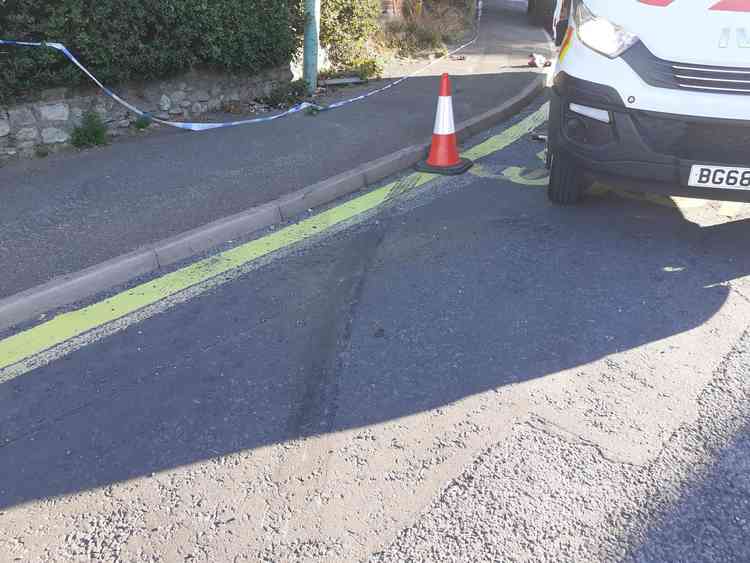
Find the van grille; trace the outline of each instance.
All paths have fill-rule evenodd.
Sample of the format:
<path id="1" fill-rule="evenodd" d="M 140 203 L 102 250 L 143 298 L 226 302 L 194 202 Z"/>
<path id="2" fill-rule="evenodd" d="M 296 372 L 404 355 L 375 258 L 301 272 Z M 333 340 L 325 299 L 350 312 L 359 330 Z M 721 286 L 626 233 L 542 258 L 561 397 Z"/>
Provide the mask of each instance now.
<path id="1" fill-rule="evenodd" d="M 750 94 L 750 69 L 741 69 L 672 63 L 672 71 L 676 82 L 682 89 L 737 94 Z"/>
<path id="2" fill-rule="evenodd" d="M 740 95 L 750 95 L 750 68 L 741 68 L 701 65 L 667 61 L 658 58 L 642 43 L 638 43 L 623 54 L 623 58 L 646 83 L 656 87 L 690 91 Z"/>

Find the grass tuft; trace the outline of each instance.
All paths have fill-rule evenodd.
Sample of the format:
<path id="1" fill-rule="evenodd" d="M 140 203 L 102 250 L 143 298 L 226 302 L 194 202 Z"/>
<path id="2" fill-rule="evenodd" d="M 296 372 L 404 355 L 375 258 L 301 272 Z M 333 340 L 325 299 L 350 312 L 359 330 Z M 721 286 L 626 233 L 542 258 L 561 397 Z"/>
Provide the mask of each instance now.
<path id="1" fill-rule="evenodd" d="M 107 128 L 98 113 L 94 112 L 87 112 L 83 117 L 81 125 L 75 128 L 72 133 L 71 140 L 71 144 L 78 148 L 85 148 L 95 146 L 101 146 L 107 144 Z"/>

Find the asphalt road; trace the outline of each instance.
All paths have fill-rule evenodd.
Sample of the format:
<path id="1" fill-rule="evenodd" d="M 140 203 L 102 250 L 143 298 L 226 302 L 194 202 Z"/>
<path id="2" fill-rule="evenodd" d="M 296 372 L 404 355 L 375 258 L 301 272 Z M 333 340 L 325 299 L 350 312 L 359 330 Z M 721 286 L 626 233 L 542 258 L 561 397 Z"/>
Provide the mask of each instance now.
<path id="1" fill-rule="evenodd" d="M 313 117 L 302 114 L 274 122 L 194 134 L 171 129 L 94 150 L 53 155 L 48 158 L 13 163 L 0 169 L 0 299 L 196 228 L 225 217 L 268 202 L 412 145 L 428 141 L 433 128 L 440 72 L 453 74 L 455 113 L 458 122 L 481 115 L 513 97 L 537 78 L 536 72 L 524 66 L 530 51 L 548 53 L 549 42 L 543 32 L 526 24 L 524 9 L 505 0 L 487 0 L 479 41 L 461 53 L 465 60 L 446 60 L 379 96 Z M 327 102 L 355 96 L 383 85 L 385 81 L 336 93 Z M 396 78 L 426 65 L 423 60 L 413 65 L 397 65 L 388 70 Z"/>
<path id="2" fill-rule="evenodd" d="M 750 561 L 750 476 L 748 338 L 750 257 L 745 250 L 749 223 L 745 206 L 652 200 L 600 190 L 577 208 L 554 207 L 545 198 L 539 144 L 526 138 L 480 161 L 471 175 L 432 183 L 390 202 L 362 223 L 286 252 L 240 277 L 0 385 L 0 560 L 7 561 L 742 561 Z"/>

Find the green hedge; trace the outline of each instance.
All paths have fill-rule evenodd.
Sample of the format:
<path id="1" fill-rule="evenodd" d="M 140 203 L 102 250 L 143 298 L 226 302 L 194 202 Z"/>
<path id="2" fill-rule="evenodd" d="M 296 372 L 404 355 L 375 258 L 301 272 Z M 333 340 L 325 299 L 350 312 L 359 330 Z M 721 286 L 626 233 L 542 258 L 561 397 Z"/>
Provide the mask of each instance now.
<path id="1" fill-rule="evenodd" d="M 360 64 L 363 60 L 368 58 L 367 47 L 367 40 L 373 36 L 378 28 L 378 18 L 382 12 L 382 0 L 321 0 L 321 44 L 326 48 L 331 59 L 334 64 L 342 67 Z"/>
<path id="2" fill-rule="evenodd" d="M 299 8 L 294 0 L 0 0 L 0 38 L 59 41 L 63 43 L 104 82 L 114 84 L 125 80 L 164 77 L 198 66 L 238 71 L 256 72 L 288 61 L 299 44 L 298 17 L 290 17 L 290 12 Z M 21 97 L 47 87 L 76 85 L 85 81 L 85 76 L 62 56 L 54 51 L 6 46 L 0 50 L 0 101 Z"/>
<path id="3" fill-rule="evenodd" d="M 197 66 L 252 73 L 288 62 L 301 43 L 304 0 L 0 0 L 0 37 L 32 41 L 48 40 L 62 42 L 103 82 L 114 85 L 126 80 L 163 78 Z M 13 47 L 0 48 L 0 103 L 20 98 L 44 88 L 76 85 L 86 82 L 87 78 L 56 51 Z M 321 39 L 335 65 L 340 67 L 360 64 L 367 56 L 366 42 L 377 31 L 377 19 L 381 12 L 381 0 L 322 0 Z"/>

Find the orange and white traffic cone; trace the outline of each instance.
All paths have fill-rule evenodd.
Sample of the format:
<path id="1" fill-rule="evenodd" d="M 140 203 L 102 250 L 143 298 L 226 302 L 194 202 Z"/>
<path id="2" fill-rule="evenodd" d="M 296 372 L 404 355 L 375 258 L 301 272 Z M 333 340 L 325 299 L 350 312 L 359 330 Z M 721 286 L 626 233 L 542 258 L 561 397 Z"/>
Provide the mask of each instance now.
<path id="1" fill-rule="evenodd" d="M 418 171 L 447 175 L 458 175 L 464 173 L 473 166 L 473 162 L 460 157 L 459 153 L 454 121 L 450 78 L 445 72 L 442 76 L 435 124 L 431 148 L 427 161 L 417 165 Z"/>

